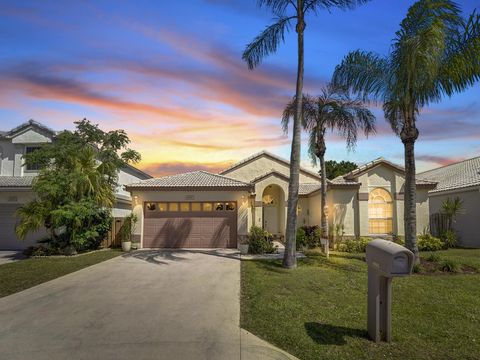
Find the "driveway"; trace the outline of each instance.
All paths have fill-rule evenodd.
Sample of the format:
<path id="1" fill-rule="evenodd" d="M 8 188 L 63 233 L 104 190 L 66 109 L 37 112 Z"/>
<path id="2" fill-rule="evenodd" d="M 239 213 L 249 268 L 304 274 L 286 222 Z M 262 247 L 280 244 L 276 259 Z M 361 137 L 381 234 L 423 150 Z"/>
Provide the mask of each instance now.
<path id="1" fill-rule="evenodd" d="M 287 359 L 291 357 L 239 328 L 240 306 L 240 262 L 232 251 L 162 251 L 151 250 L 138 252 L 104 262 L 4 298 L 0 299 L 0 339 L 1 359 L 8 359 L 167 359 Z"/>
<path id="2" fill-rule="evenodd" d="M 22 252 L 23 251 L 14 251 L 0 250 L 0 265 L 20 260 L 25 258 L 25 257 Z"/>

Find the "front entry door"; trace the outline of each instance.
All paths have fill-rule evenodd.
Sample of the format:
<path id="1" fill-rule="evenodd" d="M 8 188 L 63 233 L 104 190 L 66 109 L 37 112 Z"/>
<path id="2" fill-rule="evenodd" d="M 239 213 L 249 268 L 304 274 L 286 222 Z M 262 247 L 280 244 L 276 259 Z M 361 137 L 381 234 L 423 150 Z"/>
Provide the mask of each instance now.
<path id="1" fill-rule="evenodd" d="M 277 207 L 275 206 L 266 206 L 263 208 L 264 212 L 264 224 L 263 228 L 270 233 L 274 234 L 278 234 L 278 224 Z"/>

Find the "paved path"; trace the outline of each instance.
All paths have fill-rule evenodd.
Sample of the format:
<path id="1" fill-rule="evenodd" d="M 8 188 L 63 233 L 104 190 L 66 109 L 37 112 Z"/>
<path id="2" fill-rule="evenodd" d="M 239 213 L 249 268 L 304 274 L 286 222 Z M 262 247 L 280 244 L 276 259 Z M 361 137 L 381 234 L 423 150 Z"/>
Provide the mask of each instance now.
<path id="1" fill-rule="evenodd" d="M 2 360 L 13 359 L 49 360 L 64 359 L 287 359 L 291 357 L 243 330 L 239 328 L 240 261 L 230 251 L 187 251 L 161 252 L 153 251 L 139 251 L 133 255 L 115 258 L 4 298 L 0 298 L 0 347 Z"/>
<path id="2" fill-rule="evenodd" d="M 1 250 L 0 253 L 0 265 L 20 260 L 25 258 L 25 257 L 22 253 L 22 251 L 11 251 Z"/>

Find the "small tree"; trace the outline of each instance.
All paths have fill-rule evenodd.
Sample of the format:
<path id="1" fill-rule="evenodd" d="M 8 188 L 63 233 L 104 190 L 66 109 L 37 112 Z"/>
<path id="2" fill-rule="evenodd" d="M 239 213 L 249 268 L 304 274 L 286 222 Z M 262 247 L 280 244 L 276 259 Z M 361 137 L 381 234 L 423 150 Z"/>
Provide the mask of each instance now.
<path id="1" fill-rule="evenodd" d="M 115 200 L 115 192 L 118 185 L 118 173 L 121 167 L 130 162 L 138 162 L 141 155 L 127 147 L 130 141 L 126 133 L 122 130 L 105 132 L 85 119 L 75 123 L 76 131 L 64 131 L 57 135 L 54 141 L 25 156 L 26 165 L 37 164 L 41 167 L 39 174 L 34 180 L 32 187 L 36 195 L 35 199 L 19 208 L 18 213 L 20 221 L 16 228 L 17 236 L 22 239 L 29 233 L 45 227 L 50 234 L 50 242 L 56 247 L 66 247 L 71 245 L 80 250 L 97 246 L 110 227 L 111 221 L 110 212 Z"/>
<path id="2" fill-rule="evenodd" d="M 358 166 L 356 163 L 348 161 L 342 161 L 338 162 L 334 160 L 329 160 L 325 162 L 326 172 L 326 178 L 330 180 L 335 178 L 346 174 L 353 170 L 355 170 Z"/>
<path id="3" fill-rule="evenodd" d="M 447 230 L 452 231 L 453 229 L 453 224 L 456 220 L 456 217 L 461 214 L 465 213 L 463 206 L 463 201 L 457 196 L 452 199 L 449 196 L 442 204 L 441 212 L 447 219 Z"/>

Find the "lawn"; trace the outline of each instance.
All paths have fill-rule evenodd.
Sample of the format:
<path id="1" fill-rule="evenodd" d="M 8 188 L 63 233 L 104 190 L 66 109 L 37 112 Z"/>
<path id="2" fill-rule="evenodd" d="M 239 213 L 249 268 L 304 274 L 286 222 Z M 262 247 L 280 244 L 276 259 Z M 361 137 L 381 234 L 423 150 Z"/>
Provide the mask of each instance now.
<path id="1" fill-rule="evenodd" d="M 307 259 L 300 261 L 298 269 L 291 271 L 283 269 L 278 261 L 242 261 L 242 309 L 241 324 L 243 328 L 302 359 L 480 359 L 480 274 L 454 274 L 414 275 L 404 278 L 398 278 L 393 281 L 393 315 L 392 320 L 393 340 L 391 344 L 375 344 L 366 337 L 366 301 L 367 267 L 360 255 L 347 256 L 334 252 L 329 261 L 317 253 L 309 253 Z M 458 262 L 480 269 L 480 250 L 465 250 L 457 249 L 440 252 L 442 259 L 452 258 Z"/>
<path id="2" fill-rule="evenodd" d="M 15 262 L 0 265 L 0 297 L 6 296 L 67 274 L 109 259 L 120 255 L 122 251 L 116 250 L 105 250 L 70 257 L 52 257 L 32 258 Z"/>

